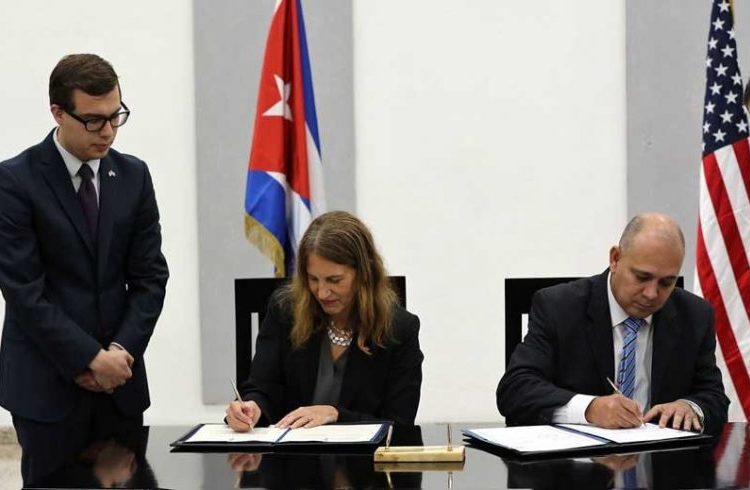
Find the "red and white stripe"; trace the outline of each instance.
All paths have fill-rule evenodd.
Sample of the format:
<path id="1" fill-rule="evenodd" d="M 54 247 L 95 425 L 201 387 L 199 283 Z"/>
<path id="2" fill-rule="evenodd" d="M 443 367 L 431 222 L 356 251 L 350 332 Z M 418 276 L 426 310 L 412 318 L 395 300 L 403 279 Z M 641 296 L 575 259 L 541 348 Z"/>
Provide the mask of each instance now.
<path id="1" fill-rule="evenodd" d="M 750 148 L 747 137 L 704 156 L 700 176 L 700 214 L 697 241 L 695 290 L 713 305 L 715 312 L 717 343 L 717 359 L 722 372 L 725 389 L 731 401 L 729 416 L 729 421 L 744 421 L 750 419 L 750 171 Z"/>
<path id="2" fill-rule="evenodd" d="M 716 487 L 743 488 L 750 486 L 750 459 L 746 457 L 750 435 L 748 432 L 750 428 L 745 424 L 729 424 L 725 428 L 714 448 L 714 459 L 716 463 Z"/>

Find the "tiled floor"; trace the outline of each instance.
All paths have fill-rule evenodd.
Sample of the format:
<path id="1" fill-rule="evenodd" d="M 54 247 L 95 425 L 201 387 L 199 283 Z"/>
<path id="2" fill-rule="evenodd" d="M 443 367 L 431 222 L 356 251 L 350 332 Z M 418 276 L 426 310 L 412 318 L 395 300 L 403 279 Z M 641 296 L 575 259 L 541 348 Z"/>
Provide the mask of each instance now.
<path id="1" fill-rule="evenodd" d="M 10 428 L 0 428 L 0 490 L 20 489 L 22 486 L 22 482 L 20 474 L 20 464 L 21 452 L 20 448 L 17 444 L 14 431 Z"/>

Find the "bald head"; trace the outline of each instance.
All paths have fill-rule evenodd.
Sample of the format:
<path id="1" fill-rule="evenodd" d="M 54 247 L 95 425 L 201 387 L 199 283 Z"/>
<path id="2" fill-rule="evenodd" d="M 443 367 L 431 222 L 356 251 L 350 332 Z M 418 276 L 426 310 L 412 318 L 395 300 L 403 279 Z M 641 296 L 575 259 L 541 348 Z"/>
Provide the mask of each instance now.
<path id="1" fill-rule="evenodd" d="M 623 232 L 619 244 L 610 250 L 610 283 L 612 292 L 619 305 L 632 317 L 645 318 L 657 312 L 666 302 L 675 286 L 683 260 L 685 247 L 683 235 L 678 224 L 668 216 L 656 213 L 639 214 L 630 221 Z"/>
<path id="2" fill-rule="evenodd" d="M 635 216 L 626 226 L 620 238 L 619 245 L 621 252 L 625 253 L 635 242 L 639 237 L 645 237 L 662 241 L 666 244 L 679 248 L 684 255 L 685 243 L 684 236 L 680 227 L 674 219 L 667 215 L 659 213 L 644 213 Z"/>

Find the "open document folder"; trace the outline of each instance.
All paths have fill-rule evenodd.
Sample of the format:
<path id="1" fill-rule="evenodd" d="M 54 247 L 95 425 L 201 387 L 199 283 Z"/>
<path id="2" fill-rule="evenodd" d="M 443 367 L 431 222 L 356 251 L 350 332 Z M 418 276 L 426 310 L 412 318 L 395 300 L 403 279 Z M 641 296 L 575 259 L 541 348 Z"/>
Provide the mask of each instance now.
<path id="1" fill-rule="evenodd" d="M 377 444 L 384 436 L 388 424 L 346 424 L 324 425 L 312 428 L 283 429 L 274 427 L 259 427 L 245 433 L 236 432 L 224 424 L 202 424 L 197 426 L 171 445 L 177 447 L 216 447 L 237 445 L 242 446 L 259 446 L 264 447 L 282 445 L 309 444 Z"/>
<path id="2" fill-rule="evenodd" d="M 464 435 L 483 444 L 487 444 L 508 450 L 520 455 L 539 455 L 594 450 L 604 452 L 620 449 L 644 449 L 681 441 L 710 441 L 711 437 L 692 432 L 667 428 L 661 428 L 657 425 L 648 423 L 639 428 L 623 429 L 604 429 L 587 425 L 568 424 L 468 429 L 462 431 Z"/>

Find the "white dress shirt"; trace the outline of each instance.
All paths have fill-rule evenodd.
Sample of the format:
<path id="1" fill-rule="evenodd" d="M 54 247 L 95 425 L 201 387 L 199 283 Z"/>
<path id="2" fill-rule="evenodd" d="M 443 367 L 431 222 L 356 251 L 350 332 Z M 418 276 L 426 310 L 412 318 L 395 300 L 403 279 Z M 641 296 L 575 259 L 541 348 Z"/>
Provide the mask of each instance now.
<path id="1" fill-rule="evenodd" d="M 59 127 L 53 134 L 53 140 L 63 160 L 70 175 L 72 183 L 76 192 L 78 192 L 83 179 L 77 174 L 83 164 L 84 163 L 88 163 L 92 170 L 94 175 L 93 182 L 97 197 L 97 201 L 99 201 L 99 195 L 100 183 L 99 175 L 100 159 L 91 160 L 87 162 L 83 162 L 64 148 L 58 138 Z"/>

